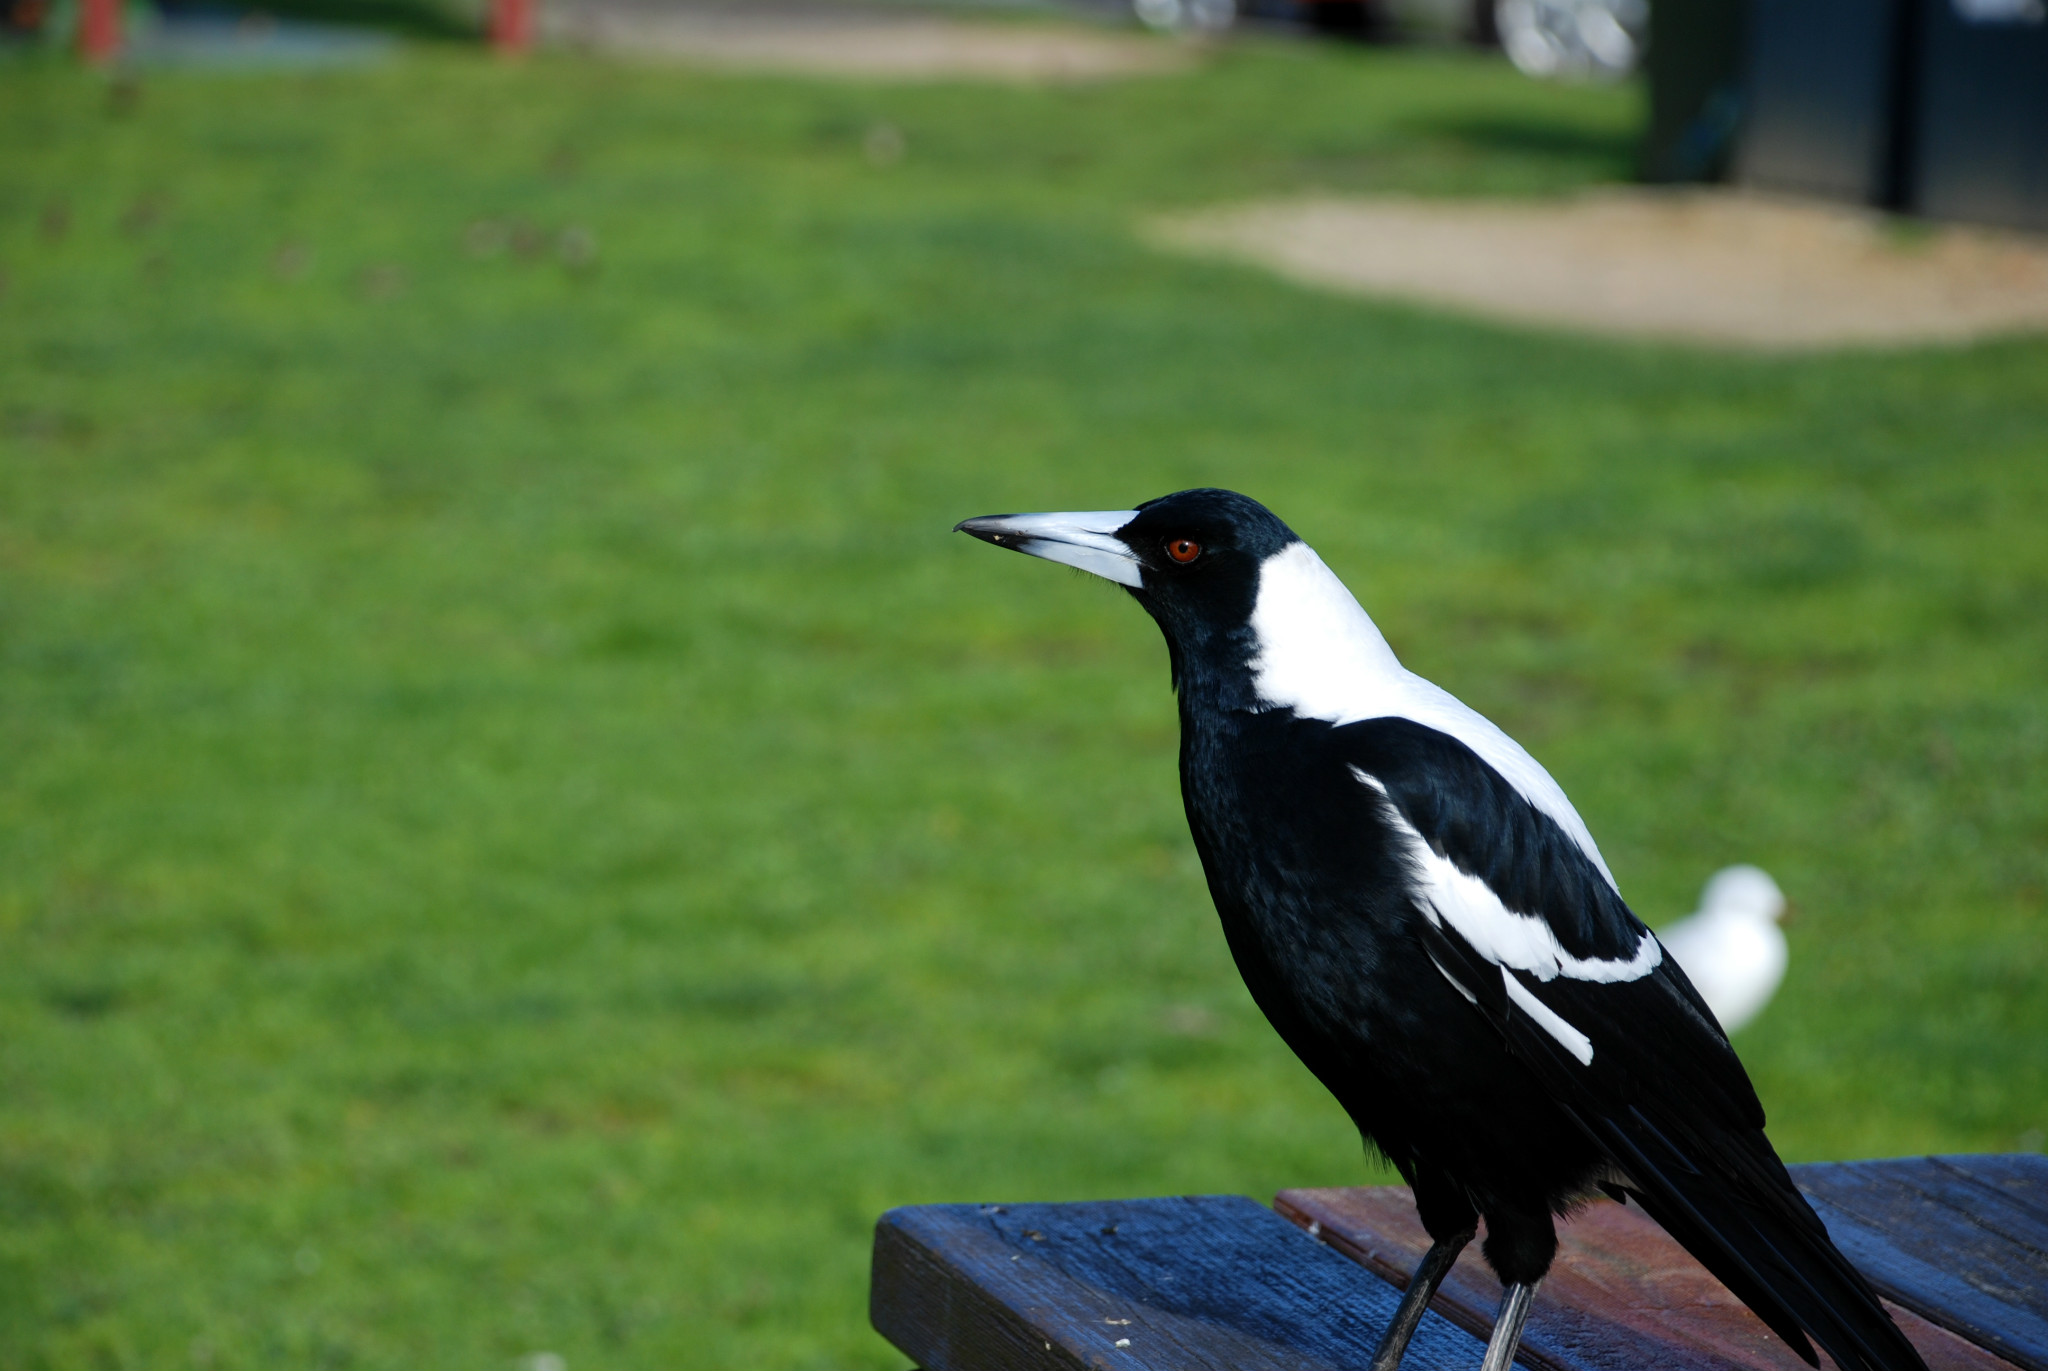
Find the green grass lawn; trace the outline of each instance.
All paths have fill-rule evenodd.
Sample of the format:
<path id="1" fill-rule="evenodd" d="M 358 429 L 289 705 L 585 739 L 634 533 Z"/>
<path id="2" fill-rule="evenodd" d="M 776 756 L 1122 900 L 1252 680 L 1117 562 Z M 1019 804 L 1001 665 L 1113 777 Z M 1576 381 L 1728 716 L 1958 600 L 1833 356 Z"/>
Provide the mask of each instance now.
<path id="1" fill-rule="evenodd" d="M 883 88 L 427 53 L 355 74 L 151 77 L 132 101 L 56 65 L 0 71 L 0 1366 L 53 1371 L 496 1368 L 553 1350 L 575 1371 L 901 1367 L 864 1321 L 867 1236 L 896 1203 L 1272 1189 L 1374 1178 L 1344 1120 L 1249 1006 L 1222 945 L 1180 815 L 1164 654 L 1152 625 L 1112 587 L 947 533 L 963 515 L 1110 506 L 1211 482 L 1266 499 L 1351 582 L 1405 658 L 1519 735 L 1573 794 L 1640 913 L 1667 921 L 1719 863 L 1764 863 L 1800 904 L 1786 988 L 1740 1043 L 1789 1158 L 2040 1146 L 2048 1115 L 2048 342 L 1786 360 L 1583 341 L 1320 297 L 1244 270 L 1150 255 L 1131 232 L 1145 214 L 1292 188 L 1535 195 L 1626 174 L 1635 96 L 1535 86 L 1479 58 L 1249 47 L 1196 74 L 1077 89 Z M 908 155 L 878 166 L 862 150 L 885 121 Z"/>

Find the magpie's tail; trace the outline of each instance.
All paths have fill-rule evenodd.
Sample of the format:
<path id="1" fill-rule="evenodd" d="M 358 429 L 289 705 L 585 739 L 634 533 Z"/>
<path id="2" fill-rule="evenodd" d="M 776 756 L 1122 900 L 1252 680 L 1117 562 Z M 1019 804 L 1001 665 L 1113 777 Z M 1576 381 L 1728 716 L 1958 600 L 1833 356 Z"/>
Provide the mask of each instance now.
<path id="1" fill-rule="evenodd" d="M 1680 1145 L 1637 1108 L 1620 1117 L 1589 1121 L 1635 1184 L 1624 1187 L 1658 1223 L 1810 1364 L 1818 1365 L 1811 1343 L 1818 1343 L 1843 1371 L 1927 1371 L 1923 1360 L 1880 1303 L 1873 1289 L 1837 1248 L 1761 1133 L 1715 1139 L 1719 1146 Z"/>

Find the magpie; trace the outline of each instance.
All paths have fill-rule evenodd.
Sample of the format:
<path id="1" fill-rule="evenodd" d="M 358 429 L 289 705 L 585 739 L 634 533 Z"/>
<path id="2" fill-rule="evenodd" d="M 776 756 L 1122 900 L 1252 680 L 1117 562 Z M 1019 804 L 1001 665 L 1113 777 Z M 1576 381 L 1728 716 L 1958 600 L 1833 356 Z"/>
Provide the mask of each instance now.
<path id="1" fill-rule="evenodd" d="M 1587 827 L 1550 774 L 1495 724 L 1401 665 L 1370 617 L 1312 549 L 1265 507 L 1236 492 L 1198 488 L 1119 511 L 988 516 L 963 521 L 956 530 L 1122 584 L 1163 630 L 1181 720 L 1180 771 L 1185 811 L 1227 942 L 1249 991 L 1273 1026 L 1410 1186 L 1431 1243 L 1375 1352 L 1372 1371 L 1394 1371 L 1438 1284 L 1485 1219 L 1483 1255 L 1505 1288 L 1481 1368 L 1509 1371 L 1535 1291 L 1556 1255 L 1555 1220 L 1601 1194 L 1634 1200 L 1811 1365 L 1817 1342 L 1843 1371 L 1925 1371 L 1922 1361 L 1802 1197 L 1765 1136 L 1762 1105 L 1707 1003 L 1627 904 Z"/>

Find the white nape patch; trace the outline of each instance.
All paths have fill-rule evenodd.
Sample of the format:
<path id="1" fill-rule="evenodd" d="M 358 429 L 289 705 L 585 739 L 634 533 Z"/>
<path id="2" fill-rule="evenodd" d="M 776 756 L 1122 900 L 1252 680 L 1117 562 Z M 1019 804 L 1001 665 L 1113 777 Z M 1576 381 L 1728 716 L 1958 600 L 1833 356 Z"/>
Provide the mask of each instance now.
<path id="1" fill-rule="evenodd" d="M 1590 1065 L 1595 1054 L 1590 1040 L 1521 985 L 1510 971 L 1503 967 L 1501 973 L 1509 998 L 1584 1065 Z"/>
<path id="2" fill-rule="evenodd" d="M 1337 724 L 1387 717 L 1407 718 L 1465 743 L 1534 807 L 1558 824 L 1618 892 L 1618 887 L 1588 829 L 1554 779 L 1523 748 L 1490 721 L 1437 686 L 1402 667 L 1379 630 L 1351 593 L 1311 548 L 1298 540 L 1264 561 L 1251 626 L 1259 648 L 1250 664 L 1258 697 L 1271 706 Z"/>
<path id="3" fill-rule="evenodd" d="M 1564 978 L 1595 983 L 1617 983 L 1641 979 L 1661 963 L 1664 951 L 1654 936 L 1646 931 L 1629 961 L 1578 957 L 1565 950 L 1543 917 L 1512 912 L 1483 880 L 1464 871 L 1432 849 L 1406 817 L 1390 801 L 1388 813 L 1397 833 L 1404 840 L 1416 885 L 1414 893 L 1427 913 L 1458 932 L 1479 954 L 1495 964 L 1527 972 L 1540 981 Z M 1384 784 L 1355 765 L 1349 769 L 1358 780 L 1386 796 Z"/>
<path id="4" fill-rule="evenodd" d="M 1250 624 L 1259 647 L 1250 665 L 1260 697 L 1273 705 L 1289 707 L 1302 716 L 1341 722 L 1388 715 L 1399 693 L 1400 677 L 1406 674 L 1380 632 L 1350 592 L 1307 544 L 1295 541 L 1262 562 L 1257 596 Z"/>

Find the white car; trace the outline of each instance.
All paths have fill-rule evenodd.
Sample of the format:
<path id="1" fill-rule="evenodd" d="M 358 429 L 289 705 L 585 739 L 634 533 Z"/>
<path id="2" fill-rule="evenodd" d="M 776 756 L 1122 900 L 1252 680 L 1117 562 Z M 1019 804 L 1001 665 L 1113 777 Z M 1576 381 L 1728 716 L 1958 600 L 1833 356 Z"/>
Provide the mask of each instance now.
<path id="1" fill-rule="evenodd" d="M 1649 0 L 1472 0 L 1467 32 L 1495 36 L 1515 66 L 1530 76 L 1570 79 L 1614 79 L 1629 74 L 1640 62 L 1647 39 Z M 1155 29 L 1186 34 L 1217 33 L 1229 28 L 1238 18 L 1240 0 L 1130 0 L 1138 20 Z M 1402 8 L 1397 0 L 1296 0 L 1295 8 L 1313 27 L 1359 33 L 1385 27 Z M 1437 11 L 1439 20 L 1463 7 L 1455 0 L 1415 1 Z"/>
<path id="2" fill-rule="evenodd" d="M 1182 33 L 1214 33 L 1229 28 L 1238 18 L 1241 0 L 1131 0 L 1133 12 L 1148 27 Z M 1336 32 L 1364 33 L 1374 31 L 1384 24 L 1392 7 L 1389 0 L 1293 0 L 1292 8 L 1300 19 L 1316 28 Z M 1271 12 L 1271 6 L 1258 4 L 1258 0 L 1244 0 L 1244 9 L 1251 12 Z"/>
<path id="3" fill-rule="evenodd" d="M 1495 0 L 1495 23 L 1501 46 L 1518 69 L 1537 78 L 1617 79 L 1633 71 L 1641 59 L 1648 35 L 1648 0 Z"/>

